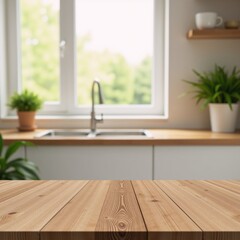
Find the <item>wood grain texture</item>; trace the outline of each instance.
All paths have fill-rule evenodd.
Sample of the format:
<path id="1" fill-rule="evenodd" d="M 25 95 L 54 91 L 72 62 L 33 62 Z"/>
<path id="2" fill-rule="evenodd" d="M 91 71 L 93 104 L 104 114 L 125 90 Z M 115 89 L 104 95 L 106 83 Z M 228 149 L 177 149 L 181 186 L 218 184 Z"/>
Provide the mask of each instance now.
<path id="1" fill-rule="evenodd" d="M 3 240 L 40 240 L 39 237 L 39 233 L 37 232 L 0 232 L 0 239 Z"/>
<path id="2" fill-rule="evenodd" d="M 220 211 L 226 216 L 228 216 L 239 223 L 239 231 L 240 229 L 240 199 L 239 194 L 230 191 L 230 192 L 224 188 L 219 187 L 205 181 L 178 181 L 185 185 L 190 190 L 188 191 L 202 199 L 210 205 L 214 207 Z"/>
<path id="3" fill-rule="evenodd" d="M 41 240 L 95 240 L 95 231 L 98 220 L 110 185 L 111 181 L 90 181 L 65 207 L 42 229 L 41 234 Z"/>
<path id="4" fill-rule="evenodd" d="M 8 239 L 18 240 L 21 239 L 26 240 L 30 239 L 34 232 L 39 232 L 48 221 L 69 201 L 76 195 L 87 182 L 88 181 L 46 181 L 39 185 L 33 187 L 32 189 L 17 195 L 6 201 L 0 203 L 0 232 Z M 36 183 L 34 181 L 33 185 Z"/>
<path id="5" fill-rule="evenodd" d="M 189 239 L 194 240 L 202 240 L 202 232 L 196 224 L 174 203 L 154 182 L 150 181 L 133 181 L 133 185 L 142 213 L 144 217 L 147 228 L 148 234 L 148 240 L 170 240 L 174 239 L 183 240 Z"/>
<path id="6" fill-rule="evenodd" d="M 224 180 L 212 181 L 208 180 L 210 181 L 206 181 L 215 185 L 223 188 L 233 192 L 236 193 L 240 194 L 240 182 L 238 181 L 228 181 Z"/>
<path id="7" fill-rule="evenodd" d="M 219 204 L 215 204 L 211 202 L 211 198 L 214 198 L 214 193 L 215 192 L 211 193 L 211 197 L 205 194 L 200 196 L 199 192 L 194 191 L 192 187 L 189 187 L 189 184 L 199 183 L 199 181 L 170 181 L 156 181 L 159 187 L 181 208 L 203 231 L 203 240 L 235 240 L 240 239 L 240 224 L 238 220 L 233 216 L 229 213 L 236 207 L 232 205 L 232 209 L 226 209 L 224 205 Z M 208 189 L 205 188 L 200 190 L 201 191 L 208 192 Z M 224 198 L 224 195 L 220 196 Z"/>
<path id="8" fill-rule="evenodd" d="M 25 181 L 5 181 L 5 185 L 1 184 L 0 193 L 0 203 L 18 195 L 39 185 L 43 183 L 45 181 L 27 181 L 23 180 Z M 2 183 L 4 183 L 3 181 Z"/>
<path id="9" fill-rule="evenodd" d="M 136 240 L 142 240 L 146 239 L 146 229 L 138 203 L 130 181 L 113 181 L 111 184 L 104 203 L 98 222 L 96 228 L 97 235 L 96 240 L 113 240 L 117 239 Z"/>
<path id="10" fill-rule="evenodd" d="M 239 236 L 239 232 L 206 232 L 203 234 L 204 236 L 203 240 L 238 240 L 240 239 Z"/>
<path id="11" fill-rule="evenodd" d="M 9 183 L 9 181 L 7 180 L 0 180 L 0 185 L 1 185 L 5 183 Z"/>
<path id="12" fill-rule="evenodd" d="M 4 130 L 0 130 L 0 132 L 3 136 L 5 144 L 9 144 L 17 140 L 21 140 L 30 141 L 38 145 L 47 145 L 51 146 L 58 145 L 67 145 L 65 146 L 74 145 L 115 145 L 168 145 L 215 145 L 236 146 L 240 146 L 240 133 L 214 133 L 210 131 L 198 130 L 189 130 L 167 129 L 149 129 L 154 138 L 146 139 L 132 139 L 104 138 L 93 139 L 80 137 L 78 138 L 71 137 L 65 138 L 49 139 L 45 138 L 37 139 L 33 136 L 46 130 L 42 129 L 39 129 L 34 132 L 19 132 L 15 129 L 6 129 Z"/>

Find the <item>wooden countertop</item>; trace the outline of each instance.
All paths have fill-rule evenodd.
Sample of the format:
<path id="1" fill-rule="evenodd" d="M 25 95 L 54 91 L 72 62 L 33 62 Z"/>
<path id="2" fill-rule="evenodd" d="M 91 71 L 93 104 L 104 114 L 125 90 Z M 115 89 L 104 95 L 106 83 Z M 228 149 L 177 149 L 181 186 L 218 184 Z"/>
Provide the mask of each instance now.
<path id="1" fill-rule="evenodd" d="M 121 240 L 125 239 L 132 240 L 215 240 L 240 240 L 240 181 L 159 181 L 52 181 L 0 181 L 0 240 L 109 240 Z"/>
<path id="2" fill-rule="evenodd" d="M 40 138 L 36 139 L 34 136 L 39 133 L 45 130 L 39 129 L 33 132 L 19 132 L 15 129 L 6 129 L 4 130 L 0 130 L 0 132 L 3 136 L 5 144 L 8 144 L 14 141 L 19 140 L 30 141 L 38 145 L 236 145 L 236 146 L 240 145 L 240 132 L 227 134 L 223 133 L 214 133 L 210 131 L 196 130 L 165 129 L 159 129 L 161 130 L 153 129 L 148 130 L 152 133 L 153 138 L 143 139 L 145 138 L 139 139 L 134 138 L 127 137 L 129 138 L 119 137 L 120 138 L 112 137 L 100 137 L 96 138 L 76 137 L 60 137 L 52 139 L 46 138 Z"/>

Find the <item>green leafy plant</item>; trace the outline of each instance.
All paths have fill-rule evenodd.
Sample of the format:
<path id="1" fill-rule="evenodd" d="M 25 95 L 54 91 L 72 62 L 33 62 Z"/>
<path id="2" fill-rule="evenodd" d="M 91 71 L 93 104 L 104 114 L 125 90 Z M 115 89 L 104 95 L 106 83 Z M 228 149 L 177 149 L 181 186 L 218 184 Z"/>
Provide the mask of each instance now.
<path id="1" fill-rule="evenodd" d="M 240 99 L 240 72 L 235 66 L 230 74 L 224 69 L 226 68 L 216 65 L 213 71 L 202 73 L 200 73 L 195 70 L 192 71 L 197 75 L 198 79 L 199 77 L 198 82 L 183 80 L 187 83 L 193 86 L 194 90 L 190 92 L 194 94 L 194 98 L 196 98 L 197 105 L 200 101 L 203 101 L 202 108 L 206 108 L 209 103 L 227 103 L 232 111 L 232 104 L 237 103 Z"/>
<path id="2" fill-rule="evenodd" d="M 6 150 L 4 154 L 3 151 L 3 140 L 1 134 L 0 135 L 0 180 L 38 180 L 40 179 L 37 173 L 38 172 L 38 168 L 37 167 L 34 163 L 29 161 L 25 158 L 18 158 L 12 159 L 13 154 L 17 152 L 20 147 L 26 146 L 30 146 L 33 144 L 26 142 L 22 141 L 18 141 L 11 144 L 9 146 Z"/>
<path id="3" fill-rule="evenodd" d="M 30 91 L 26 90 L 25 90 L 21 93 L 14 93 L 10 99 L 8 106 L 12 109 L 17 109 L 17 111 L 35 111 L 39 110 L 42 106 L 43 101 L 40 99 L 38 95 Z"/>

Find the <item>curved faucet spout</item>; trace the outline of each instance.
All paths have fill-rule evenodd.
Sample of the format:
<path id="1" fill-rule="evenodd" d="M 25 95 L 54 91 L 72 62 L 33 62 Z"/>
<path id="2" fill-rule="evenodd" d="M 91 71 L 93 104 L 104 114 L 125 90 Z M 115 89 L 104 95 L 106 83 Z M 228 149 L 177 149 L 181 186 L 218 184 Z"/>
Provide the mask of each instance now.
<path id="1" fill-rule="evenodd" d="M 94 80 L 92 84 L 92 90 L 91 94 L 92 100 L 92 111 L 94 111 L 95 103 L 95 96 L 94 92 L 96 84 L 98 87 L 98 92 L 99 100 L 99 104 L 103 104 L 103 96 L 101 86 L 99 81 L 98 80 Z"/>
<path id="2" fill-rule="evenodd" d="M 103 104 L 103 96 L 101 87 L 100 82 L 96 79 L 95 79 L 92 84 L 92 93 L 91 91 L 92 104 L 91 121 L 91 125 L 90 127 L 92 132 L 96 132 L 96 125 L 99 121 L 99 123 L 103 122 L 103 114 L 101 114 L 101 118 L 99 119 L 96 118 L 95 109 L 95 85 L 99 86 L 98 87 L 99 104 Z"/>

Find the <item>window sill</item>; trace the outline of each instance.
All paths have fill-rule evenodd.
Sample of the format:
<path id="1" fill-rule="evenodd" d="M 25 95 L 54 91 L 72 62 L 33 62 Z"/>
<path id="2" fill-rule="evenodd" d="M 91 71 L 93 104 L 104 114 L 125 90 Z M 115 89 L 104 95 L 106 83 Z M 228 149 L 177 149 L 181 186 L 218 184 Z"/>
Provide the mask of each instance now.
<path id="1" fill-rule="evenodd" d="M 158 128 L 164 121 L 168 120 L 168 116 L 150 115 L 140 116 L 104 116 L 104 121 L 102 124 L 98 124 L 98 128 L 154 128 Z M 37 116 L 36 121 L 39 128 L 89 128 L 90 120 L 90 116 Z M 0 128 L 12 128 L 16 127 L 17 123 L 17 116 L 7 116 L 0 119 Z"/>

